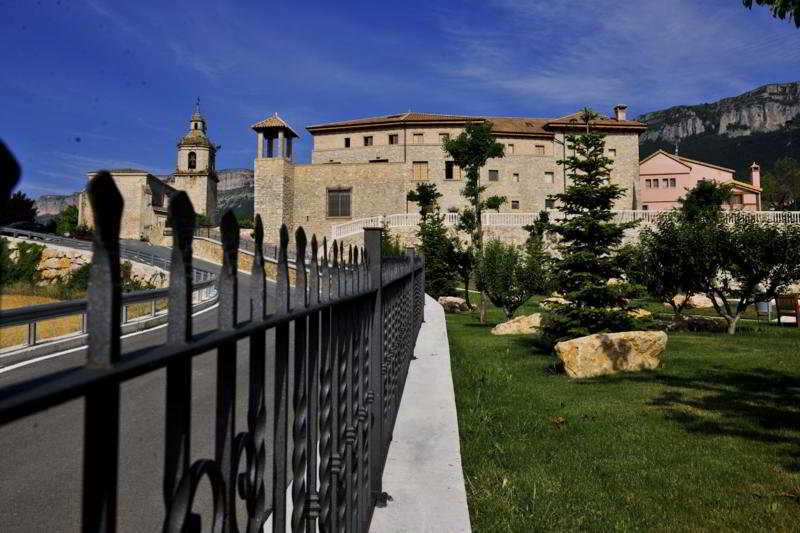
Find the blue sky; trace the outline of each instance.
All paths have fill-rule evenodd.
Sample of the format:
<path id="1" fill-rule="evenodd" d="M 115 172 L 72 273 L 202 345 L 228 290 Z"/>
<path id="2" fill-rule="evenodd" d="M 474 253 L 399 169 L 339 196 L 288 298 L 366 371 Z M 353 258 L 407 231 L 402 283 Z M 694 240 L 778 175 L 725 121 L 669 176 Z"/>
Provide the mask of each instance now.
<path id="1" fill-rule="evenodd" d="M 770 17 L 762 7 L 747 11 L 738 0 L 525 0 L 366 2 L 163 1 L 41 0 L 0 0 L 0 51 L 4 73 L 0 78 L 0 138 L 12 149 L 23 167 L 22 190 L 33 196 L 76 191 L 85 187 L 86 172 L 100 168 L 137 167 L 159 174 L 174 170 L 176 139 L 186 131 L 195 98 L 199 97 L 214 142 L 222 145 L 217 168 L 252 167 L 256 141 L 248 126 L 277 111 L 301 134 L 295 160 L 308 161 L 311 141 L 305 127 L 317 123 L 407 111 L 512 116 L 561 116 L 587 105 L 607 114 L 616 103 L 628 104 L 633 115 L 674 105 L 708 102 L 768 83 L 800 80 L 800 29 Z"/>

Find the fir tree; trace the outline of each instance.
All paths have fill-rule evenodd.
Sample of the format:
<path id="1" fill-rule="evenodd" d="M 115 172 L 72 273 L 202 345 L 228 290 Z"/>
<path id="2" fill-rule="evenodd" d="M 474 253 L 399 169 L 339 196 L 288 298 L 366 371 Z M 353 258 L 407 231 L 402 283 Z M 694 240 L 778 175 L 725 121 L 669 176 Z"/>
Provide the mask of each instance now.
<path id="1" fill-rule="evenodd" d="M 565 217 L 556 223 L 550 224 L 549 229 L 559 237 L 558 249 L 560 256 L 555 262 L 555 286 L 569 303 L 554 305 L 544 318 L 542 328 L 542 338 L 549 347 L 561 340 L 602 332 L 633 330 L 634 321 L 628 314 L 628 299 L 639 293 L 636 287 L 625 282 L 609 283 L 612 278 L 620 280 L 623 273 L 623 266 L 616 256 L 616 250 L 621 243 L 626 229 L 633 227 L 635 223 L 614 223 L 612 208 L 615 201 L 624 195 L 625 189 L 618 185 L 610 183 L 609 177 L 613 161 L 604 155 L 605 136 L 595 131 L 580 135 L 567 137 L 568 147 L 575 154 L 558 164 L 566 164 L 571 182 L 564 193 L 553 195 Z"/>

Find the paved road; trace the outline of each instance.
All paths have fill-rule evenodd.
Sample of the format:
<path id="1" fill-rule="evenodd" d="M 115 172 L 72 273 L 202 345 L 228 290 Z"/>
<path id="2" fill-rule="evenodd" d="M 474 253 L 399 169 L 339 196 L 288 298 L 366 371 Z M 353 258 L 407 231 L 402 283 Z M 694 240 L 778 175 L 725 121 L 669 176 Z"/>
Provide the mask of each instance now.
<path id="1" fill-rule="evenodd" d="M 0 428 L 0 532 L 78 531 L 80 527 L 83 414 L 83 400 L 77 400 Z M 118 526 L 120 531 L 142 532 L 159 530 L 163 519 L 162 476 L 163 469 L 165 372 L 161 369 L 123 384 L 121 395 L 120 473 Z M 192 400 L 192 459 L 213 458 L 216 354 L 211 352 L 194 358 Z M 82 365 L 85 360 L 85 351 L 81 349 L 67 354 L 0 374 L 0 387 L 26 380 L 32 377 Z M 239 343 L 238 358 L 236 432 L 246 430 L 248 371 L 247 341 Z M 166 327 L 123 338 L 123 352 L 161 345 L 166 339 Z M 239 321 L 250 320 L 249 277 L 241 274 L 239 285 Z M 195 510 L 202 515 L 204 530 L 209 524 L 210 495 L 207 485 L 199 488 Z M 194 317 L 194 331 L 201 332 L 216 328 L 217 309 L 213 308 Z M 151 253 L 168 254 L 169 250 L 134 242 L 125 242 L 126 246 L 141 246 Z M 198 267 L 219 271 L 218 265 L 196 261 Z M 268 335 L 268 347 L 274 344 L 273 337 Z"/>

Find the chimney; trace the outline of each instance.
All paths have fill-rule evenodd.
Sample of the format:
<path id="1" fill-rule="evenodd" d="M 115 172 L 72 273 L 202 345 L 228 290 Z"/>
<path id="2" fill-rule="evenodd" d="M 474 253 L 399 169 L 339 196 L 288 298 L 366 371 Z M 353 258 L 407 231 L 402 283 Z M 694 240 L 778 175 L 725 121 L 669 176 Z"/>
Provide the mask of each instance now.
<path id="1" fill-rule="evenodd" d="M 627 105 L 618 105 L 613 108 L 614 116 L 617 121 L 625 121 L 627 114 Z"/>
<path id="2" fill-rule="evenodd" d="M 751 166 L 751 184 L 755 187 L 761 187 L 760 177 L 760 166 L 754 161 Z"/>

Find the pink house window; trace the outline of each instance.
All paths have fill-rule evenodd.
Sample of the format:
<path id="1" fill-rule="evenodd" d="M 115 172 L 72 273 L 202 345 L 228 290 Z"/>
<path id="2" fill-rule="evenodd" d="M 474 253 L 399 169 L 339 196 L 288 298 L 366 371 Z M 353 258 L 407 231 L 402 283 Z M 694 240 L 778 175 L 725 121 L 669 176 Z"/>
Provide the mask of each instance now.
<path id="1" fill-rule="evenodd" d="M 676 178 L 670 178 L 670 186 L 671 188 L 675 188 L 676 186 Z"/>
<path id="2" fill-rule="evenodd" d="M 652 180 L 653 188 L 659 188 L 659 181 L 657 178 Z"/>

